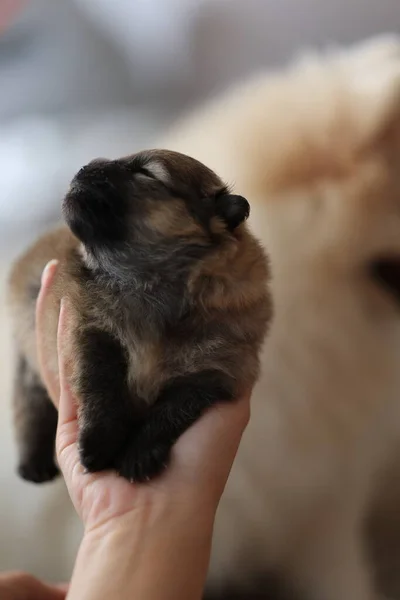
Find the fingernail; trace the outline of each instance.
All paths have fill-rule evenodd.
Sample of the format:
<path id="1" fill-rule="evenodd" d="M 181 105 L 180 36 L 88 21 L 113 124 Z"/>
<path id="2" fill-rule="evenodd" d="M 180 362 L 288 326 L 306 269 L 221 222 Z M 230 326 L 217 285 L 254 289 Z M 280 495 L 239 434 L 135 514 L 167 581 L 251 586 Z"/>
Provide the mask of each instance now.
<path id="1" fill-rule="evenodd" d="M 62 297 L 60 303 L 59 319 L 58 324 L 57 337 L 59 338 L 63 337 L 66 342 L 68 340 L 67 333 L 69 326 L 69 319 L 70 315 L 69 308 L 70 305 L 67 297 Z"/>
<path id="2" fill-rule="evenodd" d="M 66 304 L 65 299 L 63 296 L 60 301 L 59 313 L 58 330 L 57 335 L 60 336 L 65 324 L 66 314 Z"/>
<path id="3" fill-rule="evenodd" d="M 63 322 L 67 323 L 68 322 L 69 314 L 69 306 L 70 306 L 69 302 L 68 297 L 64 296 L 61 298 L 60 305 L 60 319 L 62 315 L 62 318 Z"/>
<path id="4" fill-rule="evenodd" d="M 44 268 L 41 278 L 41 285 L 43 286 L 46 282 L 52 268 L 58 265 L 59 260 L 53 259 L 48 262 Z"/>

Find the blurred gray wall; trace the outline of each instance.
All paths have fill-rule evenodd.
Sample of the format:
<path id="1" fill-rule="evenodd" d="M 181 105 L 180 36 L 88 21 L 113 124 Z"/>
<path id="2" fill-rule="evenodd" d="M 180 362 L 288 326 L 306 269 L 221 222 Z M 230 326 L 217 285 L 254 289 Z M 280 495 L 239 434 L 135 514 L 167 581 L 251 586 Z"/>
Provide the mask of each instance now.
<path id="1" fill-rule="evenodd" d="M 10 118 L 25 112 L 93 109 L 106 106 L 143 104 L 178 111 L 224 87 L 231 82 L 262 67 L 280 64 L 304 47 L 320 46 L 329 43 L 348 43 L 382 32 L 398 32 L 400 25 L 400 2 L 396 0 L 224 0 L 29 0 L 10 28 L 0 36 L 0 118 Z"/>
<path id="2" fill-rule="evenodd" d="M 162 127 L 182 112 L 254 71 L 280 65 L 305 48 L 348 43 L 385 32 L 397 32 L 400 24 L 400 0 L 206 0 L 26 0 L 25 6 L 0 35 L 0 163 L 2 167 L 2 185 L 0 189 L 0 238 L 16 229 L 47 222 L 59 214 L 60 200 L 70 177 L 82 163 L 100 154 L 111 156 L 132 152 L 149 145 L 161 134 Z"/>

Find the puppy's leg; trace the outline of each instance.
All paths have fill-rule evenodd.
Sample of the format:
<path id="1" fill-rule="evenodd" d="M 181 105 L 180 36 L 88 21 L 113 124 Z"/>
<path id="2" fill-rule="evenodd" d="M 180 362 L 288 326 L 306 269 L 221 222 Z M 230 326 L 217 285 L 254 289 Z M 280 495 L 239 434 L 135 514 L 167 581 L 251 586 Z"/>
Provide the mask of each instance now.
<path id="1" fill-rule="evenodd" d="M 154 477 L 164 469 L 169 461 L 171 448 L 179 437 L 210 407 L 219 402 L 228 401 L 234 399 L 234 388 L 233 381 L 223 373 L 211 370 L 177 378 L 169 383 L 162 391 L 156 403 L 150 410 L 142 424 L 137 427 L 121 457 L 116 469 L 126 478 L 133 481 L 143 481 Z"/>
<path id="2" fill-rule="evenodd" d="M 77 362 L 78 372 L 75 378 L 75 388 L 77 392 L 80 406 L 79 411 L 80 432 L 79 441 L 81 462 L 88 471 L 93 472 L 114 468 L 116 458 L 120 453 L 135 425 L 135 400 L 128 388 L 127 377 L 127 357 L 120 343 L 108 333 L 94 328 L 87 328 L 80 333 L 77 342 L 79 353 Z"/>
<path id="3" fill-rule="evenodd" d="M 59 471 L 55 461 L 55 439 L 57 424 L 57 412 L 39 378 L 29 366 L 23 356 L 18 356 L 14 393 L 14 412 L 19 454 L 19 461 L 18 472 L 21 477 L 29 481 L 40 483 L 52 480 L 56 477 Z"/>

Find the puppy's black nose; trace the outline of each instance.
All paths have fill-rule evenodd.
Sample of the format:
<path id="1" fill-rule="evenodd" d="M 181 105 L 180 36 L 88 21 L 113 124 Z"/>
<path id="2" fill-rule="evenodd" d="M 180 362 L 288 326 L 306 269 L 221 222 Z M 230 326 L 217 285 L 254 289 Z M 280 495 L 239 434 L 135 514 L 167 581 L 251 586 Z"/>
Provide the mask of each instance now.
<path id="1" fill-rule="evenodd" d="M 96 159 L 80 169 L 73 179 L 69 190 L 64 198 L 63 207 L 64 218 L 74 234 L 85 243 L 95 244 L 116 242 L 124 238 L 125 232 L 125 225 L 127 210 L 129 178 L 127 173 L 118 162 L 104 159 Z"/>
<path id="2" fill-rule="evenodd" d="M 108 204 L 113 205 L 120 200 L 122 195 L 124 195 L 129 183 L 129 174 L 118 161 L 113 161 L 102 159 L 97 159 L 81 168 L 71 182 L 70 193 L 76 200 L 94 205 L 100 203 L 103 205 Z"/>
<path id="3" fill-rule="evenodd" d="M 107 171 L 109 166 L 112 165 L 112 161 L 105 159 L 101 158 L 97 158 L 92 161 L 81 168 L 75 176 L 72 182 L 81 183 L 88 183 L 98 180 L 98 181 L 107 176 Z"/>

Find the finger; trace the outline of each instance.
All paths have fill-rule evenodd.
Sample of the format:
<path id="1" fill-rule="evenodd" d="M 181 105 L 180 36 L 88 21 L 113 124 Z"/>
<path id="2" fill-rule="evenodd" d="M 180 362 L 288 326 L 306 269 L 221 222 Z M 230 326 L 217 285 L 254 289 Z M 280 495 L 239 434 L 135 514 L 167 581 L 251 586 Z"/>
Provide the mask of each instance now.
<path id="1" fill-rule="evenodd" d="M 68 487 L 69 487 L 72 481 L 77 465 L 80 465 L 77 441 L 78 436 L 77 404 L 72 391 L 69 380 L 70 366 L 70 347 L 69 334 L 71 326 L 71 313 L 69 305 L 66 299 L 63 299 L 61 304 L 57 338 L 58 355 L 59 363 L 60 385 L 59 415 L 56 439 L 56 447 L 58 462 L 62 471 Z"/>
<path id="2" fill-rule="evenodd" d="M 46 328 L 45 314 L 48 307 L 48 302 L 49 296 L 59 264 L 57 260 L 52 260 L 46 266 L 42 274 L 41 287 L 36 304 L 36 319 L 37 347 L 38 361 L 42 379 L 48 391 L 50 398 L 57 407 L 58 403 L 60 390 L 58 374 L 51 370 L 48 366 L 52 363 L 51 358 L 48 354 L 49 348 L 45 341 L 44 333 Z"/>
<path id="3" fill-rule="evenodd" d="M 248 424 L 250 416 L 250 394 L 230 404 L 217 405 L 215 408 L 215 413 L 206 414 L 204 422 L 202 426 L 204 430 L 199 433 L 208 439 L 207 450 L 211 461 L 211 456 L 216 457 L 216 473 L 220 472 L 221 480 L 221 485 L 225 486 L 228 477 L 238 450 L 244 432 Z"/>
<path id="4" fill-rule="evenodd" d="M 29 600 L 65 600 L 68 589 L 66 588 L 62 589 L 57 586 L 48 585 L 38 580 L 33 576 L 27 573 L 13 572 L 0 574 L 0 597 L 12 600 L 25 600 L 29 597 Z"/>
<path id="5" fill-rule="evenodd" d="M 46 584 L 42 582 L 35 580 L 35 587 L 33 587 L 31 593 L 28 597 L 33 599 L 31 600 L 65 600 L 67 595 L 68 589 L 63 589 L 56 585 L 55 586 Z"/>
<path id="6" fill-rule="evenodd" d="M 218 448 L 218 455 L 232 454 L 240 442 L 243 433 L 248 423 L 250 415 L 250 393 L 247 393 L 244 397 L 234 402 L 230 403 L 219 404 L 208 410 L 204 416 L 187 432 L 188 437 L 196 437 L 196 444 L 192 442 L 193 452 L 202 460 L 205 453 L 213 456 Z"/>
<path id="7" fill-rule="evenodd" d="M 196 481 L 192 489 L 197 489 L 200 481 L 201 487 L 208 490 L 207 494 L 215 500 L 218 500 L 225 486 L 243 435 L 250 417 L 250 392 L 234 403 L 217 405 L 211 409 L 179 439 L 173 451 L 175 480 L 188 483 L 188 479 Z"/>
<path id="8" fill-rule="evenodd" d="M 76 421 L 77 415 L 77 411 L 76 402 L 71 391 L 69 378 L 71 373 L 71 362 L 70 331 L 72 323 L 70 305 L 65 297 L 61 302 L 59 321 L 58 325 L 57 342 L 59 365 L 60 391 L 59 420 L 60 424 Z"/>

